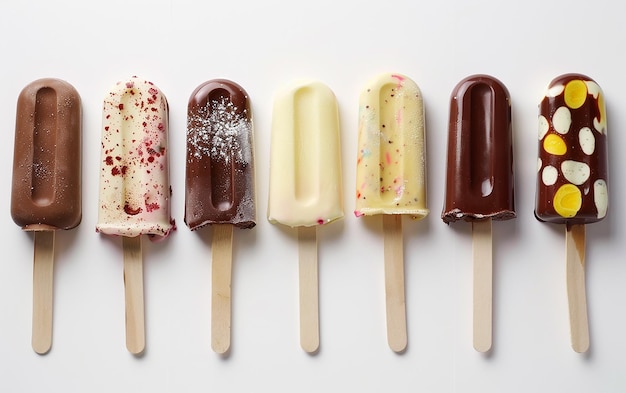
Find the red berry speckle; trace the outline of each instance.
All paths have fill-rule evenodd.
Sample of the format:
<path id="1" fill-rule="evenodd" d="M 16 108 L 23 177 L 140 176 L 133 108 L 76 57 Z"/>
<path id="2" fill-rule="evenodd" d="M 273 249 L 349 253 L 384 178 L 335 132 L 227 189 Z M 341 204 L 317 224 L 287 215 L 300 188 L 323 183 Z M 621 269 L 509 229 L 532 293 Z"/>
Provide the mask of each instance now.
<path id="1" fill-rule="evenodd" d="M 139 214 L 142 210 L 140 207 L 134 208 L 131 207 L 128 202 L 126 202 L 124 208 L 125 213 L 126 213 L 130 215 L 135 215 Z"/>
<path id="2" fill-rule="evenodd" d="M 152 212 L 157 210 L 161 208 L 160 207 L 158 203 L 146 203 L 146 208 L 147 212 Z"/>

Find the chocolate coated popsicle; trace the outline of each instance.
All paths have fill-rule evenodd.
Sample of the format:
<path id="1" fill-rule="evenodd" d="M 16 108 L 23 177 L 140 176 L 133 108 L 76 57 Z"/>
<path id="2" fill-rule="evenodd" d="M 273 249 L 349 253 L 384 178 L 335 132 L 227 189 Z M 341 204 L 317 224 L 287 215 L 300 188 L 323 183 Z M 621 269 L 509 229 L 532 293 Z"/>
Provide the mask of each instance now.
<path id="1" fill-rule="evenodd" d="M 462 220 L 470 222 L 487 218 L 498 220 L 512 219 L 516 216 L 514 205 L 514 184 L 510 98 L 506 87 L 496 79 L 485 75 L 475 75 L 465 79 L 458 84 L 452 94 L 450 109 L 445 205 L 442 215 L 443 221 L 447 223 Z"/>
<path id="2" fill-rule="evenodd" d="M 204 83 L 194 90 L 188 104 L 187 152 L 185 222 L 192 231 L 208 224 L 231 224 L 241 228 L 251 228 L 255 226 L 254 169 L 252 122 L 248 96 L 244 89 L 235 83 L 224 79 L 216 79 Z"/>
<path id="3" fill-rule="evenodd" d="M 585 224 L 593 223 L 601 220 L 606 216 L 608 207 L 608 156 L 606 112 L 602 90 L 592 78 L 579 74 L 565 74 L 554 79 L 549 85 L 539 107 L 539 154 L 535 216 L 538 220 L 558 224 L 566 224 L 566 273 L 572 348 L 578 352 L 587 352 L 589 341 L 584 271 L 585 261 Z"/>
<path id="4" fill-rule="evenodd" d="M 512 136 L 510 96 L 506 88 L 499 80 L 487 75 L 474 75 L 460 81 L 452 92 L 449 127 L 447 174 L 445 204 L 441 219 L 446 223 L 462 220 L 472 222 L 473 244 L 473 289 L 474 293 L 473 340 L 474 348 L 480 352 L 487 352 L 492 346 L 492 220 L 502 220 L 515 218 Z"/>
<path id="5" fill-rule="evenodd" d="M 32 345 L 36 352 L 42 354 L 50 350 L 52 337 L 53 275 L 54 253 L 54 232 L 59 229 L 71 229 L 79 225 L 82 216 L 81 201 L 81 101 L 78 92 L 67 82 L 57 79 L 46 78 L 34 81 L 25 87 L 18 97 L 16 122 L 11 203 L 11 214 L 14 222 L 24 230 L 34 232 L 33 330 Z"/>
<path id="6" fill-rule="evenodd" d="M 252 121 L 248 95 L 244 89 L 232 81 L 221 79 L 204 82 L 193 91 L 188 104 L 187 150 L 185 221 L 192 231 L 210 224 L 213 230 L 212 255 L 212 349 L 219 354 L 227 352 L 230 347 L 232 259 L 232 243 L 233 227 L 250 228 L 255 227 L 255 195 Z"/>
<path id="7" fill-rule="evenodd" d="M 27 231 L 71 229 L 79 225 L 82 216 L 81 201 L 81 105 L 79 93 L 68 83 L 58 79 L 45 78 L 35 81 L 24 88 L 18 98 L 14 152 L 13 178 L 11 200 L 11 214 L 15 223 Z"/>
<path id="8" fill-rule="evenodd" d="M 565 74 L 553 80 L 539 106 L 539 153 L 537 187 L 535 214 L 538 220 L 560 224 L 590 224 L 601 220 L 606 216 L 608 205 L 608 174 L 606 113 L 603 94 L 599 86 L 591 78 L 578 74 Z"/>

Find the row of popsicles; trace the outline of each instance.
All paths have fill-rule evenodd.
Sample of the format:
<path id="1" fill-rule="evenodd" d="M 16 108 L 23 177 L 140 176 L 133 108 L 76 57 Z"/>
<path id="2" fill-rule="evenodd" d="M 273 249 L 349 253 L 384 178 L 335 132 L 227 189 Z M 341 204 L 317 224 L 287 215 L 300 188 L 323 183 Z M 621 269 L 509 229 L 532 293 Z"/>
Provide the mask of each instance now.
<path id="1" fill-rule="evenodd" d="M 131 353 L 138 354 L 145 349 L 141 244 L 141 235 L 149 235 L 152 240 L 162 240 L 176 227 L 171 217 L 168 148 L 168 103 L 162 92 L 152 83 L 134 76 L 117 84 L 106 94 L 103 105 L 98 232 L 123 238 L 126 311 L 126 346 Z M 11 206 L 12 218 L 26 231 L 34 231 L 33 348 L 38 353 L 48 353 L 52 340 L 52 278 L 55 230 L 75 228 L 81 221 L 81 105 L 79 93 L 67 82 L 56 79 L 40 79 L 26 86 L 18 97 Z M 188 103 L 185 208 L 185 222 L 191 231 L 208 225 L 213 227 L 212 260 L 212 348 L 219 353 L 227 352 L 230 345 L 230 292 L 233 227 L 250 228 L 255 227 L 254 145 L 250 100 L 244 89 L 232 81 L 217 79 L 202 84 L 193 92 Z M 291 84 L 276 94 L 272 122 L 268 221 L 298 228 L 300 283 L 300 344 L 306 352 L 317 352 L 319 343 L 316 227 L 343 217 L 338 106 L 333 92 L 321 82 L 308 81 Z M 572 343 L 574 350 L 584 353 L 589 345 L 584 279 L 584 225 L 603 219 L 608 209 L 606 118 L 603 93 L 593 80 L 581 74 L 566 74 L 551 81 L 539 106 L 539 149 L 536 216 L 541 221 L 566 224 L 568 289 Z M 402 234 L 402 214 L 419 220 L 429 213 L 426 202 L 426 162 L 423 99 L 416 82 L 401 74 L 382 74 L 370 80 L 360 95 L 355 216 L 383 214 L 385 273 L 388 342 L 392 350 L 402 352 L 407 345 Z M 451 94 L 445 204 L 441 218 L 447 223 L 462 220 L 472 222 L 474 243 L 474 347 L 483 353 L 491 348 L 492 274 L 491 221 L 515 217 L 510 93 L 500 81 L 487 75 L 473 75 L 461 81 Z"/>

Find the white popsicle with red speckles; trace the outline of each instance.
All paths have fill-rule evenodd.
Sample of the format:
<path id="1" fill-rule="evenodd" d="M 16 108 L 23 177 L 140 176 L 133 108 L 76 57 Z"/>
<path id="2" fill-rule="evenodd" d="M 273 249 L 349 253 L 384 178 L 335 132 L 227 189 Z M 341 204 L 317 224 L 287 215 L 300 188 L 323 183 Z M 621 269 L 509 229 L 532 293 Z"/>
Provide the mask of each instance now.
<path id="1" fill-rule="evenodd" d="M 170 191 L 168 161 L 168 105 L 165 96 L 153 83 L 137 77 L 133 77 L 128 80 L 119 82 L 109 91 L 104 99 L 100 180 L 100 198 L 97 231 L 106 234 L 133 237 L 143 234 L 166 236 L 175 228 L 170 215 Z"/>

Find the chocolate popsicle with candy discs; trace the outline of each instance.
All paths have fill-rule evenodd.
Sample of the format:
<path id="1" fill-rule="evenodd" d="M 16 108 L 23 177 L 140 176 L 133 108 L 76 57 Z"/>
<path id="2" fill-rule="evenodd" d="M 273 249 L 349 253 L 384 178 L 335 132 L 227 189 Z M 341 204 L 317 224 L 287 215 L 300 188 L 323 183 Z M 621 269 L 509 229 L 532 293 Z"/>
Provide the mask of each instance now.
<path id="1" fill-rule="evenodd" d="M 44 354 L 50 350 L 52 339 L 54 239 L 56 229 L 71 229 L 79 225 L 82 216 L 81 197 L 81 101 L 78 93 L 73 86 L 63 80 L 46 78 L 34 81 L 25 87 L 18 96 L 14 152 L 11 203 L 11 214 L 14 222 L 24 230 L 34 232 L 33 316 L 32 346 L 37 353 Z"/>
<path id="2" fill-rule="evenodd" d="M 406 215 L 414 219 L 422 219 L 428 215 L 426 192 L 426 161 L 424 112 L 422 95 L 416 83 L 406 76 L 395 73 L 386 73 L 374 77 L 361 92 L 359 103 L 359 128 L 356 182 L 356 217 L 383 214 L 384 251 L 387 330 L 388 344 L 393 351 L 400 352 L 405 350 L 407 341 L 402 224 L 402 216 Z"/>
<path id="3" fill-rule="evenodd" d="M 225 353 L 230 347 L 232 251 L 233 226 L 241 228 L 252 228 L 256 225 L 254 155 L 252 119 L 248 95 L 244 89 L 234 82 L 222 78 L 203 83 L 194 90 L 189 99 L 186 141 L 187 145 L 185 222 L 192 231 L 210 224 L 213 230 L 212 256 L 212 349 L 218 353 Z"/>
<path id="4" fill-rule="evenodd" d="M 300 311 L 300 346 L 308 353 L 317 352 L 319 345 L 319 315 L 317 243 L 317 227 L 330 223 L 343 217 L 341 166 L 340 131 L 338 107 L 335 95 L 330 88 L 318 81 L 307 80 L 293 83 L 278 92 L 274 102 L 272 124 L 268 218 L 270 222 L 298 228 Z"/>
<path id="5" fill-rule="evenodd" d="M 464 220 L 472 223 L 473 243 L 474 296 L 473 323 L 473 344 L 476 351 L 487 352 L 492 346 L 492 220 L 505 220 L 515 218 L 512 136 L 510 99 L 508 91 L 502 83 L 493 77 L 485 75 L 473 75 L 460 81 L 452 92 L 451 101 L 447 162 L 447 175 L 445 201 L 442 218 L 445 223 Z"/>
<path id="6" fill-rule="evenodd" d="M 113 86 L 103 100 L 103 123 L 101 147 L 99 207 L 96 230 L 102 234 L 122 236 L 124 252 L 124 274 L 126 305 L 126 347 L 132 354 L 143 353 L 145 343 L 143 285 L 143 267 L 141 247 L 141 235 L 148 235 L 152 241 L 163 240 L 176 227 L 170 213 L 171 190 L 169 181 L 168 151 L 168 104 L 164 95 L 153 83 L 137 77 L 132 77 Z"/>
<path id="7" fill-rule="evenodd" d="M 602 89 L 590 78 L 580 74 L 565 74 L 554 79 L 549 85 L 539 107 L 539 152 L 535 216 L 538 220 L 558 224 L 566 224 L 566 274 L 572 347 L 576 352 L 585 352 L 589 346 L 589 338 L 584 274 L 585 258 L 585 225 L 602 220 L 607 215 L 608 201 L 608 158 L 606 113 Z"/>

